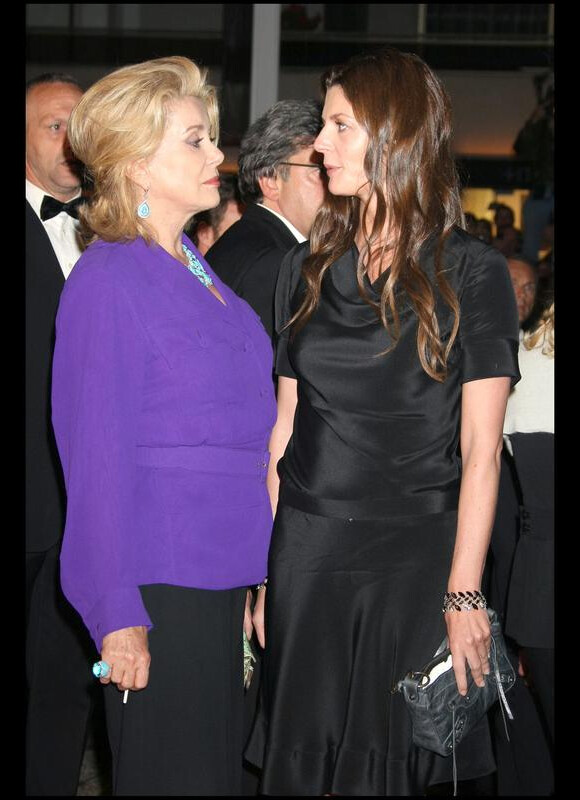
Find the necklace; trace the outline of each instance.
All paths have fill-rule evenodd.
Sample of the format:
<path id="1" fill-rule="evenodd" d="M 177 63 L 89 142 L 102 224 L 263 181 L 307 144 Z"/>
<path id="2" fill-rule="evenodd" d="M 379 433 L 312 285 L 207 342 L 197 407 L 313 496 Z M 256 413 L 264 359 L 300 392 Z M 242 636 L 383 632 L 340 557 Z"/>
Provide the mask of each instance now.
<path id="1" fill-rule="evenodd" d="M 204 286 L 209 287 L 213 285 L 213 281 L 211 277 L 207 272 L 199 260 L 189 248 L 184 244 L 182 244 L 182 248 L 188 260 L 188 265 L 186 265 L 190 272 L 197 277 Z"/>

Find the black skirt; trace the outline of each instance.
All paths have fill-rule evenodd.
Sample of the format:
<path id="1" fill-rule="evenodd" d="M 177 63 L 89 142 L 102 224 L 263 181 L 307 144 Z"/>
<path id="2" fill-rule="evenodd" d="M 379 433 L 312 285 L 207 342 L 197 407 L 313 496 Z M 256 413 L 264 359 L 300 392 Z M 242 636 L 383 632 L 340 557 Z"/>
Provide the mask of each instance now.
<path id="1" fill-rule="evenodd" d="M 355 796 L 422 795 L 430 784 L 452 781 L 452 760 L 413 746 L 410 718 L 401 695 L 391 693 L 392 686 L 411 669 L 418 669 L 430 659 L 446 632 L 441 606 L 453 552 L 457 518 L 457 511 L 377 520 L 343 520 L 315 515 L 282 505 L 278 508 L 271 545 L 266 610 L 266 640 L 261 708 L 245 756 L 263 769 L 261 792 L 267 795 L 321 796 L 326 793 Z M 486 718 L 457 749 L 458 780 L 480 777 L 495 770 Z"/>

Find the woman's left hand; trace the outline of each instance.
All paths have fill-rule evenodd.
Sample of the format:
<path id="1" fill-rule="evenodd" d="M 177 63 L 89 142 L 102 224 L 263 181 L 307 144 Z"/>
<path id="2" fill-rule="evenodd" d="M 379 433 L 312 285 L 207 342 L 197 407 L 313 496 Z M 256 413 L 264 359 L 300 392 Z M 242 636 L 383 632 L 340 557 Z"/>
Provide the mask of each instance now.
<path id="1" fill-rule="evenodd" d="M 245 633 L 248 640 L 250 640 L 253 634 L 252 610 L 251 606 L 252 600 L 252 592 L 248 588 L 247 592 L 244 616 L 244 622 L 243 629 Z"/>
<path id="2" fill-rule="evenodd" d="M 459 693 L 464 696 L 467 692 L 466 660 L 470 668 L 472 676 L 477 686 L 481 687 L 485 685 L 484 675 L 488 675 L 490 671 L 489 655 L 491 640 L 491 634 L 489 620 L 486 610 L 482 609 L 470 609 L 472 610 L 450 611 L 445 613 L 445 617 L 455 676 Z"/>

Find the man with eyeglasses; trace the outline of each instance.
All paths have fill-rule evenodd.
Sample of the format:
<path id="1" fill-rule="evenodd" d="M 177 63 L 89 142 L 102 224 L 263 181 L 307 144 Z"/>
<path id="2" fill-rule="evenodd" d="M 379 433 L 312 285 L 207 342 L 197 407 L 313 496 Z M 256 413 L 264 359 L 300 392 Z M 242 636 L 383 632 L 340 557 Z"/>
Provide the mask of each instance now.
<path id="1" fill-rule="evenodd" d="M 271 337 L 274 330 L 274 294 L 279 268 L 284 256 L 294 245 L 307 239 L 315 216 L 324 198 L 326 180 L 320 157 L 312 147 L 321 125 L 321 106 L 313 100 L 284 100 L 278 102 L 250 126 L 241 143 L 238 176 L 240 192 L 247 208 L 241 219 L 228 229 L 208 251 L 205 257 L 218 275 L 257 312 Z"/>

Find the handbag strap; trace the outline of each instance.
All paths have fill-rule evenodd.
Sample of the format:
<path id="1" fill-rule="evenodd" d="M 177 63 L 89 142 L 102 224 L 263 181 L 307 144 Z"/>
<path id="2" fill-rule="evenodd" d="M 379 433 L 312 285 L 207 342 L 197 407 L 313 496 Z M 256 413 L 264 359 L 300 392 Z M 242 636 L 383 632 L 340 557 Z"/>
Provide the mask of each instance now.
<path id="1" fill-rule="evenodd" d="M 508 716 L 513 721 L 513 715 L 506 698 L 500 675 L 497 654 L 497 650 L 493 636 L 491 642 L 491 650 L 490 655 L 497 687 L 498 691 L 498 698 L 506 735 L 508 742 L 510 739 L 505 715 L 506 711 Z M 457 775 L 456 752 L 456 735 L 455 718 L 456 710 L 454 704 L 452 707 L 452 748 L 454 797 L 457 796 Z"/>
<path id="2" fill-rule="evenodd" d="M 507 739 L 509 742 L 510 740 L 505 714 L 506 712 L 510 720 L 514 719 L 505 695 L 498 664 L 497 654 L 494 640 L 492 637 L 491 648 L 493 652 L 492 656 L 492 660 L 498 693 L 499 699 L 499 703 Z"/>

